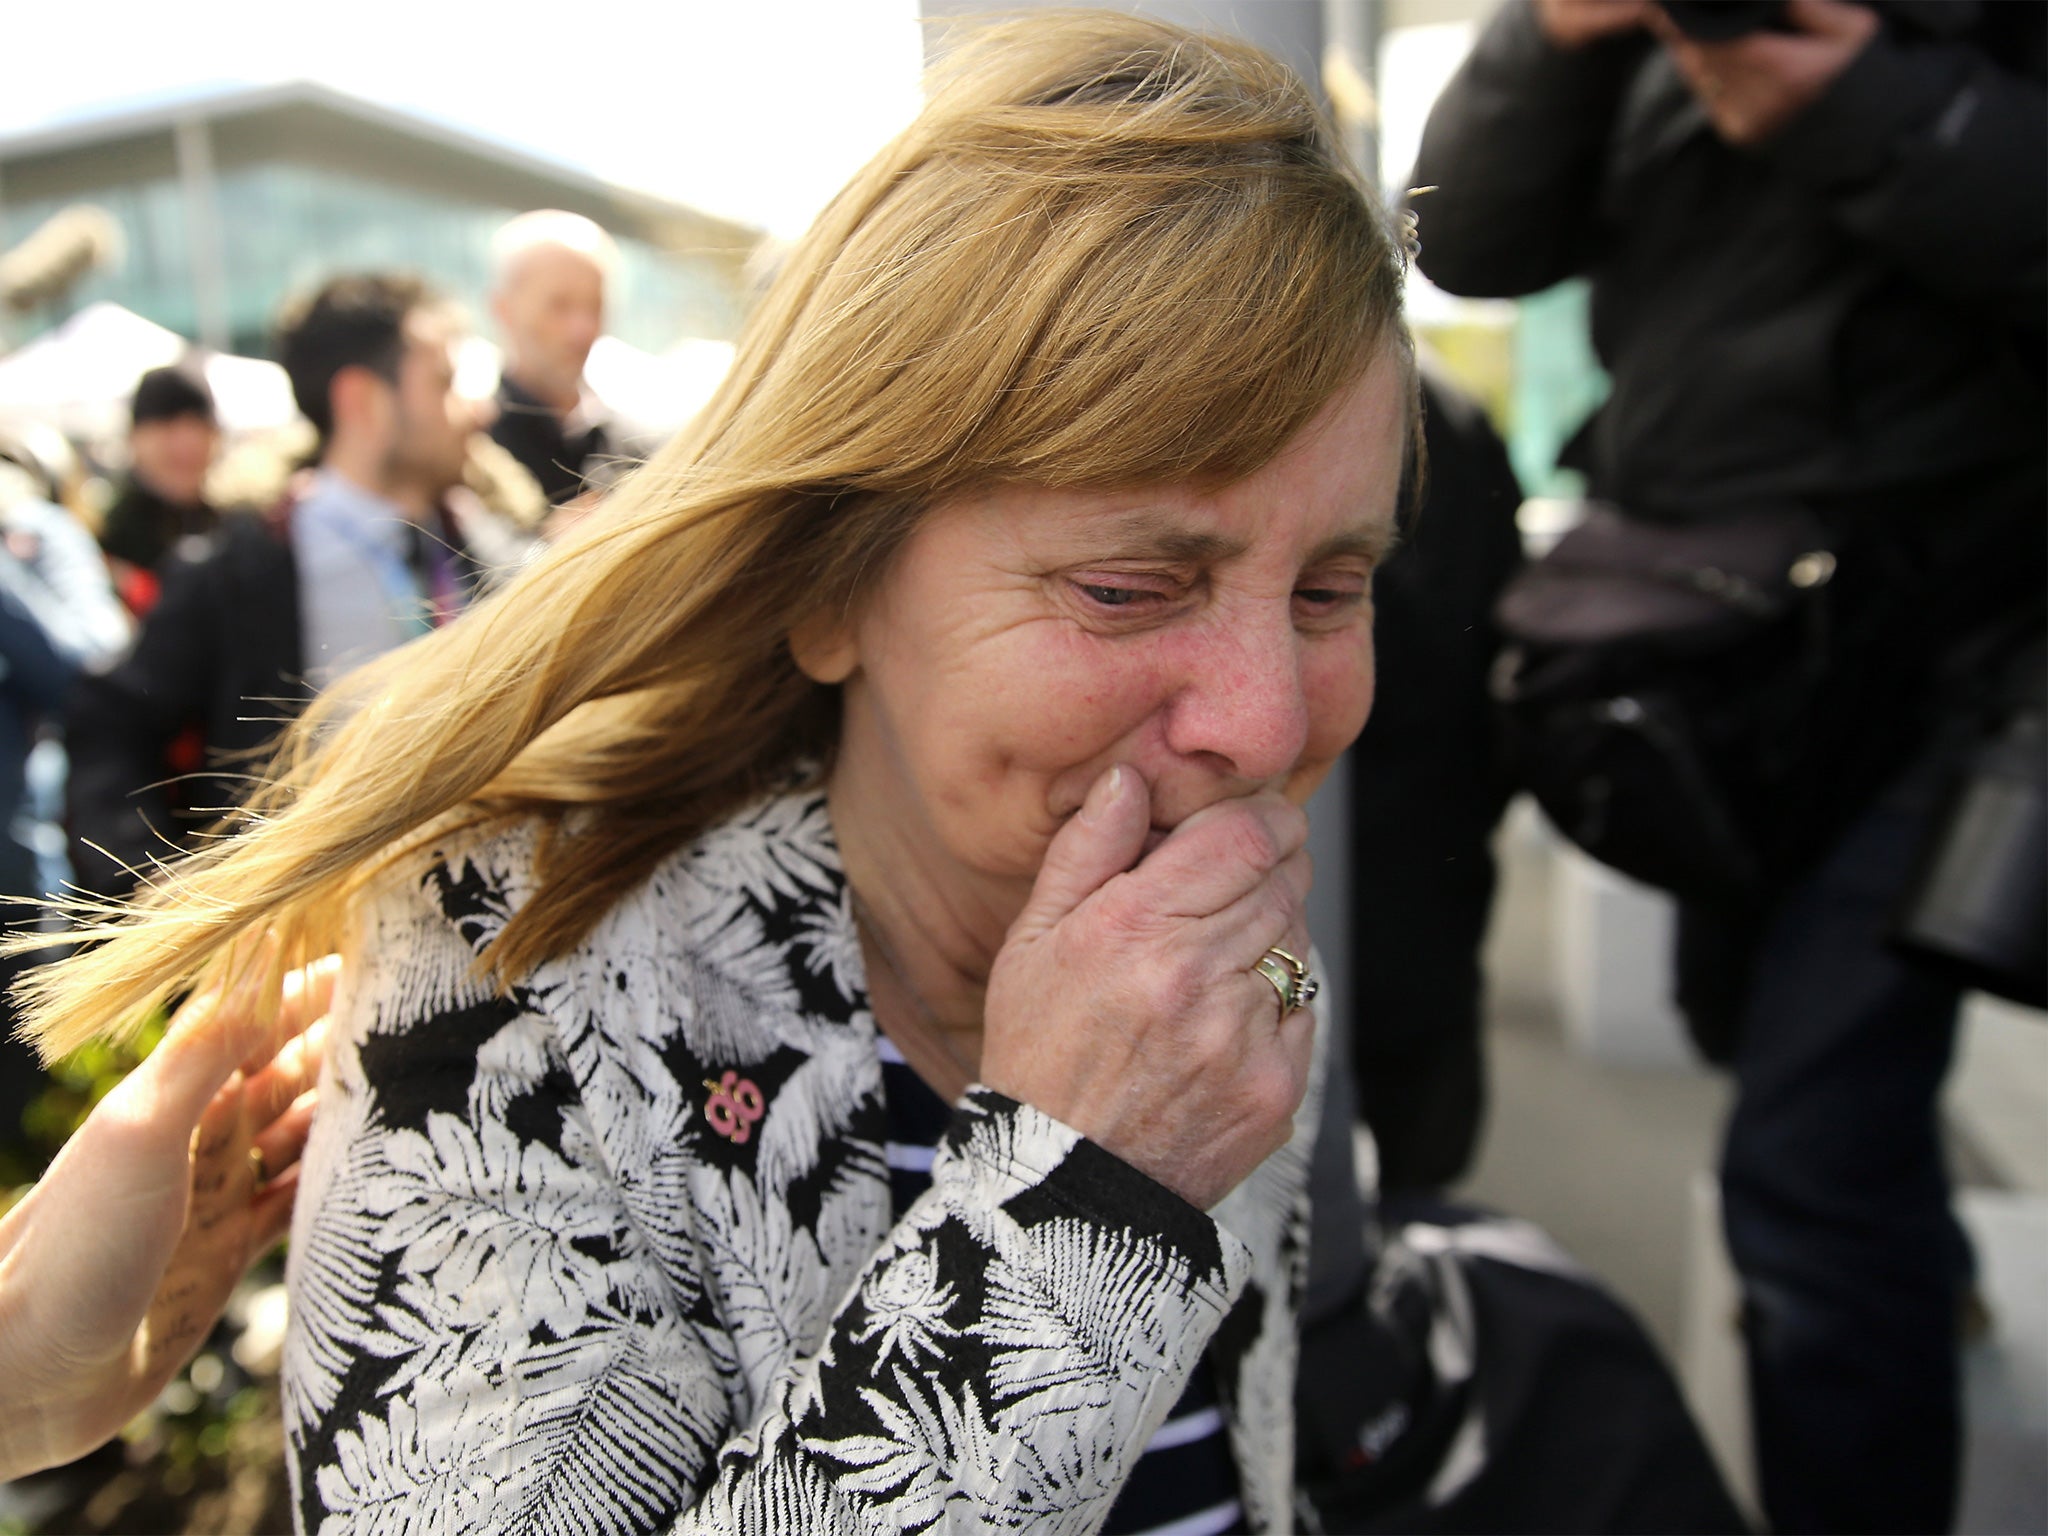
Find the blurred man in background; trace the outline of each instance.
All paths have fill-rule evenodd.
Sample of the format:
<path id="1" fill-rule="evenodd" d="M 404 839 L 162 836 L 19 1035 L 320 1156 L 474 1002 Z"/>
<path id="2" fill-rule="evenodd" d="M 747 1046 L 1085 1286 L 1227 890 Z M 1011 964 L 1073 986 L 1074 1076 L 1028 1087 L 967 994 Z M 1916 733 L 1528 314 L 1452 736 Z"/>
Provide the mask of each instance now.
<path id="1" fill-rule="evenodd" d="M 132 612 L 144 614 L 157 597 L 159 568 L 180 539 L 211 533 L 219 518 L 205 498 L 205 482 L 220 442 L 214 399 L 198 368 L 178 365 L 150 369 L 138 381 L 133 399 L 128 479 L 105 517 L 100 534 L 101 547 L 112 564 L 117 587 Z"/>
<path id="2" fill-rule="evenodd" d="M 443 501 L 461 479 L 475 411 L 454 392 L 453 318 L 416 279 L 370 274 L 332 280 L 285 321 L 280 352 L 298 404 L 319 434 L 319 463 L 270 514 L 226 517 L 206 548 L 176 552 L 165 568 L 163 593 L 125 662 L 81 685 L 69 716 L 71 832 L 78 880 L 99 895 L 123 895 L 184 827 L 211 820 L 233 789 L 195 787 L 175 775 L 230 759 L 244 768 L 317 687 L 450 619 L 466 604 L 481 575 Z"/>
<path id="3" fill-rule="evenodd" d="M 2043 338 L 2048 32 L 2040 4 L 1539 0 L 1502 7 L 1432 112 L 1415 175 L 1423 270 L 1443 288 L 1468 296 L 1521 296 L 1577 274 L 1591 277 L 1593 337 L 1613 390 L 1566 458 L 1643 531 L 1725 528 L 1733 517 L 1811 518 L 1832 539 L 1826 639 L 1753 670 L 1746 698 L 1799 686 L 1823 667 L 1775 804 L 1797 808 L 1763 844 L 1773 863 L 1745 901 L 1689 901 L 1680 917 L 1679 998 L 1696 1035 L 1738 1078 L 1721 1166 L 1725 1236 L 1741 1279 L 1760 1485 L 1778 1531 L 1942 1531 L 1953 1518 L 1960 1448 L 1959 1316 L 1969 1250 L 1950 1208 L 1936 1108 L 1958 1015 L 1958 986 L 1889 946 L 1892 915 L 1922 855 L 1984 679 L 1999 675 L 1997 649 L 2038 630 L 2044 588 Z"/>
<path id="4" fill-rule="evenodd" d="M 491 309 L 504 341 L 496 418 L 489 434 L 537 480 L 551 506 L 574 501 L 612 447 L 607 411 L 583 380 L 588 355 L 604 329 L 606 287 L 617 267 L 617 248 L 610 236 L 590 219 L 563 211 L 543 210 L 522 214 L 501 228 L 492 243 L 493 279 Z"/>

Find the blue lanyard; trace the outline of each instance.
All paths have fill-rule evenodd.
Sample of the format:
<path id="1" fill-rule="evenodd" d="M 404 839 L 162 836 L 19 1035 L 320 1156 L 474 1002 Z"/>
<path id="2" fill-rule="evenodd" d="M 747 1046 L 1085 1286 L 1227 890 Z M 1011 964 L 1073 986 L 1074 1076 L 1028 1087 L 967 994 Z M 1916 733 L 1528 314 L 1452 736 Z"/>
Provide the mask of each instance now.
<path id="1" fill-rule="evenodd" d="M 434 629 L 432 607 L 416 575 L 406 561 L 386 543 L 369 536 L 350 520 L 333 514 L 317 498 L 301 509 L 301 515 L 311 512 L 329 532 L 366 561 L 374 571 L 383 590 L 390 615 L 409 638 L 429 633 Z"/>

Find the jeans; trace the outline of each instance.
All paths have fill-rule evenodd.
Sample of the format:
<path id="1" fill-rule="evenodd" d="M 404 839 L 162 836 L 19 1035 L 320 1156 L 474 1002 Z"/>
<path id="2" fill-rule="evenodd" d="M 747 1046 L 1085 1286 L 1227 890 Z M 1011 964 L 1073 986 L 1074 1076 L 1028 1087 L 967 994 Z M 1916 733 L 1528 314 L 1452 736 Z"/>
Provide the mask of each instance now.
<path id="1" fill-rule="evenodd" d="M 1696 1020 L 1729 1049 L 1738 1091 L 1723 1150 L 1721 1174 L 1726 1241 L 1742 1283 L 1759 1477 L 1766 1511 L 1778 1532 L 1945 1532 L 1953 1518 L 1960 1451 L 1959 1299 L 1969 1273 L 1968 1245 L 1952 1212 L 1938 1124 L 1938 1093 L 1951 1059 L 1960 996 L 1954 986 L 1885 950 L 1887 922 L 1939 802 L 1944 757 L 1929 753 L 1873 801 L 1816 867 L 1753 915 L 1686 910 L 1681 920 L 1680 996 L 1688 1010 L 1711 1016 L 1716 995 L 1725 1003 L 1721 1030 L 1709 1016 Z"/>

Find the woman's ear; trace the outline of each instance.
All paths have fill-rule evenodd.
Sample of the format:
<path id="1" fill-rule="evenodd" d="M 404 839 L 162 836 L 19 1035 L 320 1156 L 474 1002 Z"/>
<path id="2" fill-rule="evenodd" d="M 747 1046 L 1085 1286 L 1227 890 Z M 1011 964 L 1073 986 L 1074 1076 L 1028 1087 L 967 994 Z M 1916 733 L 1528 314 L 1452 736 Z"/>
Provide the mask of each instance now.
<path id="1" fill-rule="evenodd" d="M 820 611 L 801 621 L 790 634 L 789 643 L 792 655 L 799 669 L 812 680 L 827 685 L 842 684 L 857 669 L 860 656 L 851 618 Z"/>

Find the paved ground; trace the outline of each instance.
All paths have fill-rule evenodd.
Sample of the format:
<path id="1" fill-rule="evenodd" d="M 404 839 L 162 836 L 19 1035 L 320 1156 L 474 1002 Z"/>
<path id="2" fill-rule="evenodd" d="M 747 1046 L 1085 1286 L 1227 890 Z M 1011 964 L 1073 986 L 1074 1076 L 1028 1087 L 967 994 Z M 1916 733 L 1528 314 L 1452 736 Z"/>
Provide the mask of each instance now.
<path id="1" fill-rule="evenodd" d="M 1653 1334 L 1674 1357 L 1679 1347 L 1689 1187 L 1695 1173 L 1710 1166 L 1729 1095 L 1724 1080 L 1704 1071 L 1634 1069 L 1591 1062 L 1567 1048 L 1549 984 L 1550 889 L 1542 849 L 1515 844 L 1503 859 L 1503 888 L 1490 947 L 1489 1118 L 1474 1172 L 1463 1193 L 1475 1201 L 1538 1220 L 1581 1261 L 1608 1279 L 1638 1310 Z"/>

